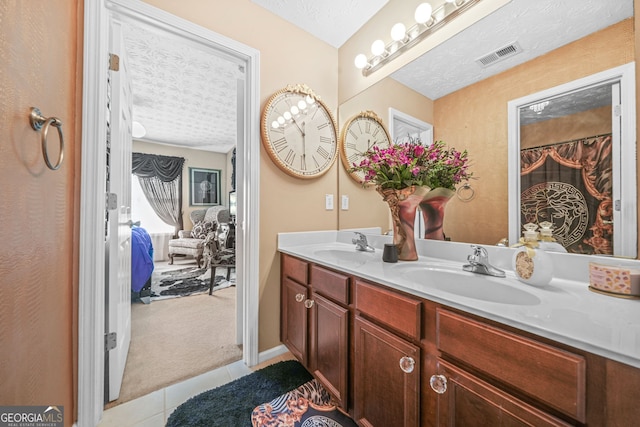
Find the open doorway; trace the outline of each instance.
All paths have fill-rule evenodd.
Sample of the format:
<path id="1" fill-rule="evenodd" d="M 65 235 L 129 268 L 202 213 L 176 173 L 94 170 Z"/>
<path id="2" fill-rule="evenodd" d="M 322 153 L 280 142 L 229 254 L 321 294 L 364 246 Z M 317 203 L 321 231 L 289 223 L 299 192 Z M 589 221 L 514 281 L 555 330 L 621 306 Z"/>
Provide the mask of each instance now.
<path id="1" fill-rule="evenodd" d="M 124 18 L 142 21 L 154 26 L 157 31 L 168 31 L 193 42 L 201 48 L 217 50 L 243 63 L 246 78 L 238 96 L 246 101 L 238 123 L 237 147 L 238 163 L 237 220 L 236 239 L 239 255 L 236 262 L 237 280 L 243 285 L 237 287 L 237 336 L 243 345 L 243 361 L 251 367 L 257 363 L 258 276 L 259 156 L 247 153 L 259 153 L 259 53 L 253 49 L 138 1 L 113 0 L 105 3 L 99 2 L 89 4 L 85 9 L 86 32 L 85 37 L 83 109 L 83 139 L 80 252 L 79 351 L 78 420 L 81 425 L 94 425 L 103 411 L 104 365 L 104 296 L 101 291 L 104 280 L 104 267 L 94 260 L 104 258 L 105 250 L 103 242 L 105 198 L 102 192 L 105 180 L 106 124 L 103 119 L 106 115 L 106 105 L 94 101 L 106 98 L 106 83 L 108 26 L 112 13 Z"/>

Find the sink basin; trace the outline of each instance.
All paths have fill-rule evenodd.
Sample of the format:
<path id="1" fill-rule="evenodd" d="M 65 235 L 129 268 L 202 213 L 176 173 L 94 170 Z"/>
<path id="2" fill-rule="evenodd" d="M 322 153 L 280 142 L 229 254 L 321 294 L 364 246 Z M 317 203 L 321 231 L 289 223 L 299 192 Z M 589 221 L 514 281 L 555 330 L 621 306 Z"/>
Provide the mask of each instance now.
<path id="1" fill-rule="evenodd" d="M 369 252 L 357 251 L 354 249 L 349 250 L 347 249 L 326 249 L 324 250 L 318 250 L 314 252 L 314 256 L 321 260 L 333 263 L 342 266 L 357 267 L 375 259 L 375 252 Z"/>
<path id="2" fill-rule="evenodd" d="M 501 304 L 524 305 L 538 305 L 542 301 L 536 296 L 517 286 L 525 286 L 511 279 L 498 278 L 460 271 L 455 271 L 449 267 L 438 266 L 422 268 L 416 267 L 408 270 L 401 274 L 406 279 L 452 294 L 468 298 Z"/>

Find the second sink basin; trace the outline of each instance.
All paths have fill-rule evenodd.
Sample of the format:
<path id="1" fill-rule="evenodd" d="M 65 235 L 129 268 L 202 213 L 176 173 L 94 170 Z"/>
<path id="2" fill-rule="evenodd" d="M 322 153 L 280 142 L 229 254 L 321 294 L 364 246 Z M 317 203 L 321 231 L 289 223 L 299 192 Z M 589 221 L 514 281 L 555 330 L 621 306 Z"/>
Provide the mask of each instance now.
<path id="1" fill-rule="evenodd" d="M 478 300 L 502 304 L 525 305 L 537 305 L 542 302 L 537 296 L 517 286 L 525 286 L 511 279 L 499 278 L 460 271 L 454 271 L 448 268 L 432 267 L 417 267 L 408 269 L 401 275 L 408 280 L 452 294 Z"/>
<path id="2" fill-rule="evenodd" d="M 375 252 L 369 252 L 357 251 L 354 249 L 350 250 L 344 249 L 326 249 L 314 251 L 314 254 L 318 259 L 337 264 L 337 265 L 344 266 L 357 267 L 362 265 L 369 261 L 374 260 Z"/>

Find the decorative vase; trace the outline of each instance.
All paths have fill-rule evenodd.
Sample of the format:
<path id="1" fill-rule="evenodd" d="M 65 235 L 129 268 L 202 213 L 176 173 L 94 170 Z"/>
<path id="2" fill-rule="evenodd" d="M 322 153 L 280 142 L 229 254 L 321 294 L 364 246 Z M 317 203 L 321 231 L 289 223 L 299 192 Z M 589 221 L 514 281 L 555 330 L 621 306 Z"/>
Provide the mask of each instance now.
<path id="1" fill-rule="evenodd" d="M 447 202 L 452 198 L 456 191 L 445 188 L 435 188 L 428 192 L 419 204 L 423 216 L 425 227 L 424 239 L 445 240 L 443 228 L 444 213 Z"/>
<path id="2" fill-rule="evenodd" d="M 418 259 L 415 243 L 414 234 L 414 224 L 417 207 L 429 191 L 429 187 L 412 186 L 400 190 L 390 189 L 382 189 L 378 186 L 377 190 L 382 196 L 384 201 L 388 203 L 391 213 L 393 229 L 393 243 L 398 247 L 398 260 L 413 261 Z"/>

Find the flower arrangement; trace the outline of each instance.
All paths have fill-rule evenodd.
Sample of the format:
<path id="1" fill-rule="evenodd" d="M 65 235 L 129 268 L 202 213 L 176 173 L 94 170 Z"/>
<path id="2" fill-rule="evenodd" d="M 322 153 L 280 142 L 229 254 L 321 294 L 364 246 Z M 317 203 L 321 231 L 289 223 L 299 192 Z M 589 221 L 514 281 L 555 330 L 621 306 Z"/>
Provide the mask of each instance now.
<path id="1" fill-rule="evenodd" d="M 456 185 L 471 178 L 472 174 L 468 170 L 468 154 L 466 150 L 461 152 L 451 148 L 447 148 L 443 141 L 437 141 L 429 146 L 422 145 L 418 139 L 413 139 L 408 142 L 393 144 L 387 148 L 380 148 L 376 146 L 364 153 L 364 159 L 358 164 L 353 164 L 352 171 L 360 171 L 365 173 L 364 184 L 374 183 L 381 189 L 394 189 L 398 190 L 412 186 L 426 186 L 432 188 L 446 188 L 454 191 Z"/>

